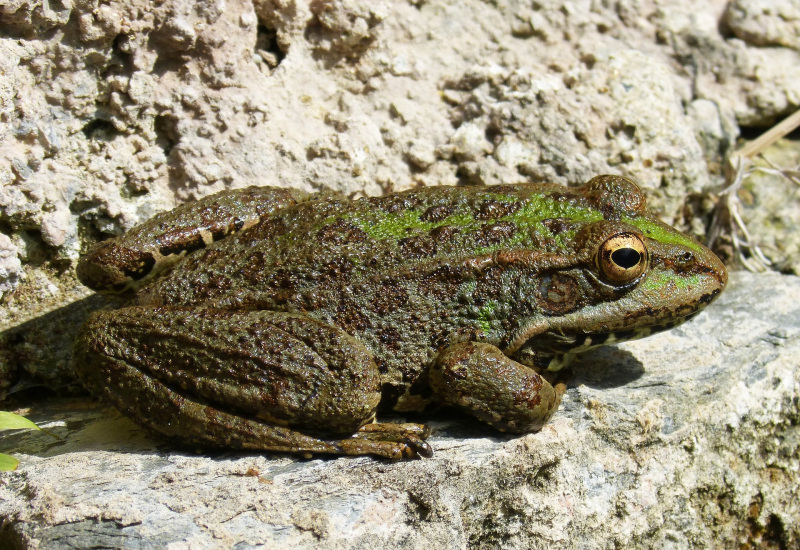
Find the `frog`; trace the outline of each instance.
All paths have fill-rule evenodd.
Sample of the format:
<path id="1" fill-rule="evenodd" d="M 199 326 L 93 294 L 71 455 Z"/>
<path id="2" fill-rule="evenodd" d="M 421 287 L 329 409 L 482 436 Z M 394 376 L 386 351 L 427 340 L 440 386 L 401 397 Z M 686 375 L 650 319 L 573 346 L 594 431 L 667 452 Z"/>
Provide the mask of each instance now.
<path id="1" fill-rule="evenodd" d="M 396 460 L 432 456 L 427 423 L 377 421 L 379 411 L 407 416 L 446 406 L 466 422 L 476 419 L 503 433 L 522 434 L 540 431 L 557 411 L 566 387 L 562 369 L 589 349 L 659 333 L 692 319 L 722 292 L 728 279 L 725 266 L 712 251 L 647 211 L 645 195 L 633 180 L 619 175 L 600 175 L 579 186 L 528 182 L 482 186 L 430 186 L 374 197 L 357 198 L 268 186 L 226 190 L 165 212 L 122 235 L 96 244 L 78 262 L 77 276 L 89 289 L 129 295 L 124 308 L 95 311 L 80 329 L 74 345 L 75 369 L 84 386 L 140 425 L 177 445 L 299 454 L 370 455 Z"/>

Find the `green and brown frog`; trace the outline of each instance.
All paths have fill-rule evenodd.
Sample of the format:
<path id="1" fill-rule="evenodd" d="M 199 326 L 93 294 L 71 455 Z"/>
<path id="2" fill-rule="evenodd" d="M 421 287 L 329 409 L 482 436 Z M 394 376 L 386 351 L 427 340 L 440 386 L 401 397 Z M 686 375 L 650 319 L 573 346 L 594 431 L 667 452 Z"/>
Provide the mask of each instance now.
<path id="1" fill-rule="evenodd" d="M 139 423 L 171 439 L 192 445 L 308 453 L 367 454 L 396 458 L 431 454 L 424 425 L 375 423 L 377 410 L 417 411 L 434 402 L 455 407 L 505 432 L 538 431 L 557 410 L 564 386 L 547 381 L 576 354 L 596 346 L 636 338 L 673 327 L 693 317 L 723 291 L 727 277 L 724 266 L 710 250 L 647 213 L 644 196 L 633 182 L 620 176 L 598 176 L 577 189 L 551 184 L 522 184 L 479 187 L 431 187 L 357 200 L 268 187 L 227 191 L 164 213 L 122 236 L 96 245 L 80 262 L 77 274 L 86 285 L 105 292 L 139 286 L 128 308 L 95 313 L 83 326 L 75 346 L 77 370 L 85 385 Z"/>

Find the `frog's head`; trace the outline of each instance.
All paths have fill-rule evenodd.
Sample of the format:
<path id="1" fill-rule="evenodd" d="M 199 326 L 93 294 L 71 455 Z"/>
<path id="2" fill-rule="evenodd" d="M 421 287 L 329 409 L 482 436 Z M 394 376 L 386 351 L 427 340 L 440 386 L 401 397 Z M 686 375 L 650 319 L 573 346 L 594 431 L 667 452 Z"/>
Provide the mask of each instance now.
<path id="1" fill-rule="evenodd" d="M 581 190 L 603 214 L 603 219 L 586 223 L 576 234 L 570 253 L 574 261 L 552 262 L 555 269 L 547 270 L 539 279 L 535 290 L 537 314 L 520 324 L 520 328 L 508 341 L 506 352 L 523 362 L 545 364 L 551 369 L 557 369 L 569 362 L 574 354 L 600 345 L 640 338 L 678 325 L 692 318 L 719 295 L 727 283 L 727 274 L 724 265 L 714 253 L 697 241 L 653 217 L 645 211 L 644 197 L 632 181 L 614 176 L 604 176 L 587 183 Z"/>

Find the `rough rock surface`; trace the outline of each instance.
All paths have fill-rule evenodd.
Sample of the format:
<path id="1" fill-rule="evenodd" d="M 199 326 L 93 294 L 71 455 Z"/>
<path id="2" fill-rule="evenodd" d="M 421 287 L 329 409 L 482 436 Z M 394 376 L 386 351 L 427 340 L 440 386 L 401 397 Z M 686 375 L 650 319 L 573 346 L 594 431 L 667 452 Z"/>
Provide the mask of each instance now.
<path id="1" fill-rule="evenodd" d="M 0 546 L 4 548 L 84 548 L 93 547 L 172 548 L 484 548 L 796 548 L 800 543 L 800 343 L 800 279 L 793 276 L 736 273 L 724 295 L 695 320 L 672 331 L 585 356 L 577 368 L 561 409 L 544 431 L 520 437 L 503 436 L 456 416 L 434 416 L 433 459 L 393 463 L 366 457 L 305 460 L 282 455 L 199 455 L 177 451 L 166 442 L 149 439 L 136 426 L 107 409 L 82 401 L 40 403 L 30 409 L 29 416 L 62 438 L 60 442 L 43 433 L 21 432 L 2 436 L 0 450 L 15 453 L 22 461 L 19 471 L 0 475 Z"/>
<path id="2" fill-rule="evenodd" d="M 749 43 L 760 46 L 784 46 L 800 51 L 800 4 L 792 0 L 733 0 L 728 4 L 724 21 L 735 35 Z"/>

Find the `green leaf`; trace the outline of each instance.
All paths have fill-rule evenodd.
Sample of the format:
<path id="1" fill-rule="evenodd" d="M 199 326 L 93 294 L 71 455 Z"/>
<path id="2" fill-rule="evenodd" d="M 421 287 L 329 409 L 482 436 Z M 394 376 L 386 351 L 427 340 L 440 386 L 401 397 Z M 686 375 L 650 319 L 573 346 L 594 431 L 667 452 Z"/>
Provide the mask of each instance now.
<path id="1" fill-rule="evenodd" d="M 21 416 L 8 412 L 0 411 L 0 429 L 34 429 L 39 430 L 40 428 L 33 422 Z"/>
<path id="2" fill-rule="evenodd" d="M 12 471 L 16 469 L 20 461 L 11 456 L 4 454 L 0 453 L 0 471 Z"/>

